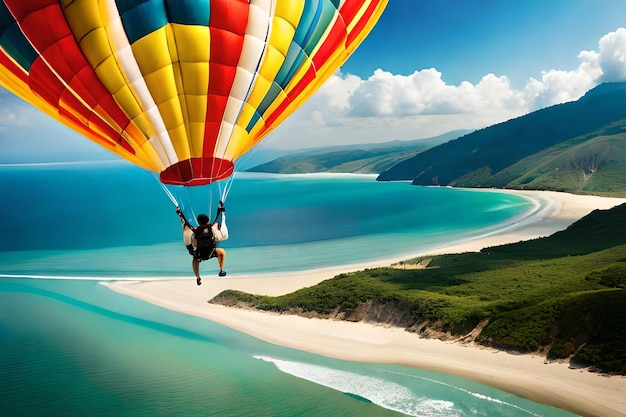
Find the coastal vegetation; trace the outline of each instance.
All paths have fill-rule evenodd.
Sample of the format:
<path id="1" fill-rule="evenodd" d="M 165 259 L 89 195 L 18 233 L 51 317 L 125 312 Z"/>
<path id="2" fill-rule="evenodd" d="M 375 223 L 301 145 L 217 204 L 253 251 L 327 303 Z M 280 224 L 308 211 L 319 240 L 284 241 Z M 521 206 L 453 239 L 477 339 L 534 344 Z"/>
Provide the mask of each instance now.
<path id="1" fill-rule="evenodd" d="M 597 210 L 564 230 L 549 237 L 484 249 L 478 252 L 414 258 L 388 268 L 375 268 L 336 276 L 317 285 L 278 297 L 261 296 L 228 290 L 220 294 L 209 302 L 276 312 L 334 319 L 371 322 L 402 327 L 421 336 L 476 343 L 510 351 L 542 353 L 549 360 L 569 360 L 571 365 L 609 373 L 626 374 L 626 223 L 622 221 L 626 213 L 626 204 L 604 211 Z"/>

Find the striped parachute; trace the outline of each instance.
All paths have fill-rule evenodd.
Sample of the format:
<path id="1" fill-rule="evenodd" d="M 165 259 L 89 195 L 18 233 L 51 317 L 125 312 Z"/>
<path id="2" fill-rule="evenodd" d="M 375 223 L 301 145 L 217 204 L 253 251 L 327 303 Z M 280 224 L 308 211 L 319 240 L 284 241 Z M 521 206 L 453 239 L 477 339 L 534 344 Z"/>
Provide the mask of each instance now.
<path id="1" fill-rule="evenodd" d="M 253 147 L 297 108 L 344 62 L 371 30 L 383 11 L 388 0 L 5 0 L 0 5 L 0 84 L 50 116 L 121 157 L 160 175 L 161 183 L 189 186 L 207 184 L 231 177 L 236 159 Z"/>

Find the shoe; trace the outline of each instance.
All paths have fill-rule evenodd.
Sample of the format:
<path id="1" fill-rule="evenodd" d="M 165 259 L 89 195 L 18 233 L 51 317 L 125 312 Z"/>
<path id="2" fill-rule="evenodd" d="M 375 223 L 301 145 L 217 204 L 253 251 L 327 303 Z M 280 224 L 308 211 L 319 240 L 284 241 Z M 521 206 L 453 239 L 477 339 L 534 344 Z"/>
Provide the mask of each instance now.
<path id="1" fill-rule="evenodd" d="M 218 274 L 220 277 L 223 277 L 227 275 L 226 271 L 221 270 Z"/>
<path id="2" fill-rule="evenodd" d="M 200 286 L 201 284 L 201 278 L 199 277 L 197 277 L 196 280 L 197 285 Z"/>
<path id="3" fill-rule="evenodd" d="M 189 244 L 191 245 L 187 245 L 186 247 L 189 253 L 189 254 L 193 256 L 195 252 L 193 246 L 193 245 Z"/>

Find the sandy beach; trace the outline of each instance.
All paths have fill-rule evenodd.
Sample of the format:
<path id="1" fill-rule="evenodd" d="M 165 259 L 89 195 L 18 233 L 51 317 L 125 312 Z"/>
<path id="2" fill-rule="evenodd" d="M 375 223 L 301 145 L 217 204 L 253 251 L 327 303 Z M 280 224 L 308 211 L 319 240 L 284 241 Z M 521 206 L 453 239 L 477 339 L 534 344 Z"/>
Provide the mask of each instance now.
<path id="1" fill-rule="evenodd" d="M 197 287 L 191 273 L 188 277 L 112 282 L 105 284 L 113 290 L 166 308 L 207 319 L 269 342 L 335 358 L 356 361 L 395 364 L 420 368 L 451 374 L 485 383 L 526 398 L 586 416 L 626 416 L 626 377 L 608 377 L 577 369 L 570 369 L 566 363 L 547 363 L 541 355 L 516 355 L 472 345 L 423 339 L 402 329 L 363 323 L 354 323 L 259 312 L 208 304 L 207 301 L 224 290 L 233 289 L 262 295 L 280 295 L 313 285 L 342 273 L 377 266 L 385 266 L 409 258 L 405 257 L 371 263 L 285 273 L 250 275 L 229 275 L 225 278 L 204 276 L 202 286 Z M 545 191 L 514 191 L 533 200 L 536 208 L 532 214 L 494 233 L 463 242 L 455 242 L 419 255 L 476 251 L 486 247 L 546 236 L 563 229 L 596 209 L 607 209 L 625 202 L 625 199 L 584 196 Z"/>

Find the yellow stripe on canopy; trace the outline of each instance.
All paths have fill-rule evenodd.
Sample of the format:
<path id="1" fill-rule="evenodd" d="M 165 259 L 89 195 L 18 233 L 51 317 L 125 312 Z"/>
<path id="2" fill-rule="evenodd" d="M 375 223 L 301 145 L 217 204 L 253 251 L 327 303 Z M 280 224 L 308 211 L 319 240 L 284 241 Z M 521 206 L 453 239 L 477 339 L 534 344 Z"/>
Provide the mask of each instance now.
<path id="1" fill-rule="evenodd" d="M 210 42 L 210 31 L 208 27 L 187 25 L 171 24 L 170 50 L 172 54 L 173 69 L 176 79 L 182 115 L 187 134 L 187 150 L 177 149 L 177 153 L 182 160 L 191 157 L 201 157 L 204 139 L 204 129 L 207 107 L 207 96 L 209 76 Z M 192 45 L 206 45 L 206 47 L 192 47 Z"/>
<path id="2" fill-rule="evenodd" d="M 171 27 L 167 25 L 137 40 L 131 45 L 132 51 L 141 72 L 146 85 L 164 123 L 171 145 L 176 153 L 178 160 L 186 159 L 190 156 L 189 144 L 184 129 L 180 128 L 184 123 L 172 61 L 168 45 L 172 42 L 170 33 Z"/>

